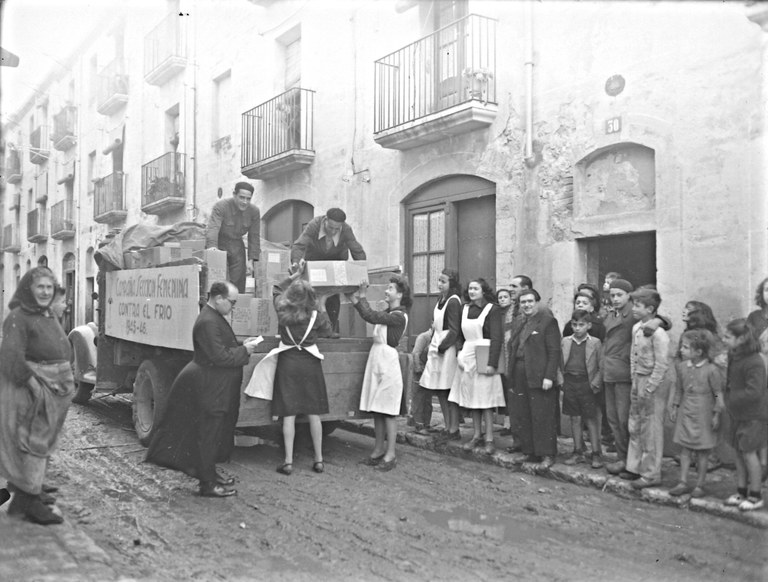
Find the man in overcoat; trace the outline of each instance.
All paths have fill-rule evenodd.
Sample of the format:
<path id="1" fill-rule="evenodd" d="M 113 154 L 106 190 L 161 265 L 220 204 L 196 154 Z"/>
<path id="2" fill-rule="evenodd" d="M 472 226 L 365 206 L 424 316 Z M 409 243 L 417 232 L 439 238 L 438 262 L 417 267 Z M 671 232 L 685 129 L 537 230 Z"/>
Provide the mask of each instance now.
<path id="1" fill-rule="evenodd" d="M 545 468 L 552 466 L 557 450 L 557 392 L 554 388 L 560 357 L 560 332 L 557 322 L 549 310 L 540 306 L 540 296 L 535 289 L 524 289 L 518 297 L 521 313 L 513 322 L 507 372 L 511 387 L 512 415 L 521 450 L 526 456 L 524 460 L 528 462 L 538 462 Z"/>
<path id="2" fill-rule="evenodd" d="M 250 340 L 240 346 L 230 325 L 225 318 L 236 302 L 237 288 L 230 282 L 214 282 L 210 289 L 208 301 L 203 307 L 193 327 L 194 359 L 184 367 L 175 380 L 171 388 L 166 411 L 152 437 L 146 460 L 155 464 L 182 471 L 199 479 L 200 495 L 208 497 L 226 497 L 237 493 L 231 487 L 235 479 L 222 477 L 216 470 L 216 462 L 227 461 L 234 447 L 234 430 L 238 416 L 243 369 L 256 347 L 256 342 Z"/>

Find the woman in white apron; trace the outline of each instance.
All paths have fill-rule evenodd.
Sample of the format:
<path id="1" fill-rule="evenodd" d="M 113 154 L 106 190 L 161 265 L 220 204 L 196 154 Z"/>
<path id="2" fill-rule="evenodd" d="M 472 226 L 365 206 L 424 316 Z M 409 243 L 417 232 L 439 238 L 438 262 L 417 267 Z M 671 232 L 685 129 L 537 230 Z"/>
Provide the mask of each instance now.
<path id="1" fill-rule="evenodd" d="M 458 271 L 451 269 L 444 269 L 438 279 L 438 289 L 440 296 L 433 312 L 433 333 L 428 351 L 427 362 L 419 383 L 422 391 L 427 391 L 426 398 L 431 399 L 432 394 L 437 394 L 444 420 L 444 428 L 442 437 L 448 440 L 460 440 L 459 419 L 459 410 L 455 404 L 448 401 L 448 396 L 457 368 L 457 344 L 460 332 L 462 303 L 458 275 Z M 424 420 L 416 418 L 417 423 Z"/>
<path id="2" fill-rule="evenodd" d="M 332 331 L 331 324 L 325 309 L 325 297 L 316 298 L 313 289 L 307 281 L 294 280 L 283 293 L 274 298 L 279 325 L 278 329 L 281 339 L 279 346 L 271 351 L 256 366 L 245 392 L 249 396 L 272 400 L 272 415 L 282 417 L 285 454 L 284 462 L 276 470 L 282 474 L 290 475 L 294 469 L 292 465 L 295 434 L 295 419 L 298 414 L 307 414 L 314 451 L 313 471 L 321 474 L 324 470 L 322 447 L 322 426 L 320 415 L 328 413 L 329 409 L 326 387 L 321 362 L 323 358 L 315 343 L 318 337 L 330 337 Z M 298 277 L 300 271 L 292 276 Z"/>
<path id="3" fill-rule="evenodd" d="M 463 445 L 464 450 L 470 451 L 485 442 L 485 452 L 491 455 L 494 451 L 492 416 L 494 408 L 505 405 L 501 377 L 497 370 L 502 350 L 503 334 L 500 308 L 493 303 L 494 295 L 490 287 L 485 280 L 479 278 L 470 282 L 467 288 L 467 293 L 470 303 L 464 306 L 461 321 L 461 329 L 464 340 L 463 346 L 458 355 L 458 370 L 454 377 L 448 400 L 464 408 L 471 409 L 474 432 L 472 439 Z M 477 347 L 485 348 L 480 352 L 487 352 L 487 361 L 482 361 L 478 367 Z M 483 439 L 482 422 L 485 421 L 485 438 Z"/>
<path id="4" fill-rule="evenodd" d="M 397 417 L 401 412 L 403 392 L 403 383 L 397 346 L 406 328 L 408 319 L 406 311 L 412 304 L 409 285 L 404 277 L 393 275 L 384 294 L 388 307 L 386 311 L 376 311 L 371 308 L 365 297 L 368 282 L 361 283 L 359 291 L 347 296 L 364 320 L 374 325 L 373 345 L 369 353 L 365 370 L 359 410 L 372 413 L 374 419 L 375 445 L 371 455 L 363 459 L 362 463 L 381 471 L 389 471 L 396 466 L 395 446 L 397 433 Z"/>

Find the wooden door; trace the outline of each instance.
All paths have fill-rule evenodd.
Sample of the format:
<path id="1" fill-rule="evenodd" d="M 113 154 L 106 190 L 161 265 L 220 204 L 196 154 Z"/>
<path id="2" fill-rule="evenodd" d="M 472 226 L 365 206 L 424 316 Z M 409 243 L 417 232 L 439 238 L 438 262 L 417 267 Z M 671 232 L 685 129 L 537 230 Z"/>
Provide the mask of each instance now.
<path id="1" fill-rule="evenodd" d="M 462 284 L 466 285 L 469 280 L 476 278 L 484 278 L 495 291 L 496 284 L 495 200 L 495 196 L 486 196 L 482 198 L 462 201 L 455 203 L 456 211 L 458 266 Z"/>

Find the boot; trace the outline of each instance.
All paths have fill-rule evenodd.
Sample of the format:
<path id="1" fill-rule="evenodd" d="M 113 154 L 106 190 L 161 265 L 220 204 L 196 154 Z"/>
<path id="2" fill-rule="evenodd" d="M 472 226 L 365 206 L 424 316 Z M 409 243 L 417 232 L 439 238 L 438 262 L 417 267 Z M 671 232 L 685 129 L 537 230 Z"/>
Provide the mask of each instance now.
<path id="1" fill-rule="evenodd" d="M 42 525 L 46 525 L 59 524 L 63 522 L 63 517 L 54 512 L 49 506 L 44 504 L 37 496 L 31 496 L 32 498 L 27 507 L 25 512 L 25 516 L 28 521 Z"/>

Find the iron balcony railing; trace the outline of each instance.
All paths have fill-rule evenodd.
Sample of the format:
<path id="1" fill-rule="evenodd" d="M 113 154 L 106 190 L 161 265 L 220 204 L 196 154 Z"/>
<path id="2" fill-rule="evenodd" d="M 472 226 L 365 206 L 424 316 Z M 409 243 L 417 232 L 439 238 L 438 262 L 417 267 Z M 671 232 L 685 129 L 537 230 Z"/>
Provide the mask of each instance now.
<path id="1" fill-rule="evenodd" d="M 48 160 L 50 152 L 48 133 L 48 126 L 42 125 L 34 129 L 30 135 L 30 161 L 35 164 L 41 164 Z"/>
<path id="2" fill-rule="evenodd" d="M 179 14 L 172 12 L 163 19 L 156 27 L 145 36 L 144 43 L 144 74 L 148 75 L 160 66 L 167 60 L 173 57 L 185 57 L 185 47 L 182 39 Z"/>
<path id="3" fill-rule="evenodd" d="M 125 211 L 123 179 L 124 175 L 122 172 L 115 172 L 98 181 L 95 185 L 94 192 L 94 217 L 97 218 L 113 211 Z"/>
<path id="4" fill-rule="evenodd" d="M 38 240 L 47 236 L 47 233 L 45 227 L 45 211 L 44 207 L 40 207 L 28 212 L 27 217 L 27 240 L 32 241 Z"/>
<path id="5" fill-rule="evenodd" d="M 313 150 L 313 125 L 314 91 L 300 88 L 293 88 L 242 114 L 242 139 L 241 166 L 245 167 L 266 160 L 293 150 Z"/>
<path id="6" fill-rule="evenodd" d="M 475 100 L 496 104 L 496 20 L 476 15 L 469 15 L 403 48 L 375 61 L 374 112 L 374 132 L 378 133 L 469 101 Z"/>
<path id="7" fill-rule="evenodd" d="M 100 72 L 98 76 L 98 105 L 102 106 L 111 98 L 116 95 L 127 95 L 128 91 L 128 77 L 125 73 L 123 60 L 119 59 L 115 59 Z"/>
<path id="8" fill-rule="evenodd" d="M 17 226 L 13 224 L 9 224 L 4 226 L 2 234 L 2 250 L 8 252 L 18 252 L 20 247 L 19 234 L 19 230 Z"/>
<path id="9" fill-rule="evenodd" d="M 76 124 L 76 118 L 77 108 L 71 104 L 64 107 L 53 117 L 54 125 L 52 140 L 55 144 L 56 143 L 69 136 L 74 136 Z"/>
<path id="10" fill-rule="evenodd" d="M 74 231 L 73 208 L 73 200 L 63 200 L 51 206 L 51 233 L 54 234 L 64 231 Z"/>
<path id="11" fill-rule="evenodd" d="M 185 195 L 185 168 L 186 156 L 182 153 L 169 152 L 142 166 L 142 206 L 146 206 L 159 200 L 170 197 L 183 199 Z"/>

